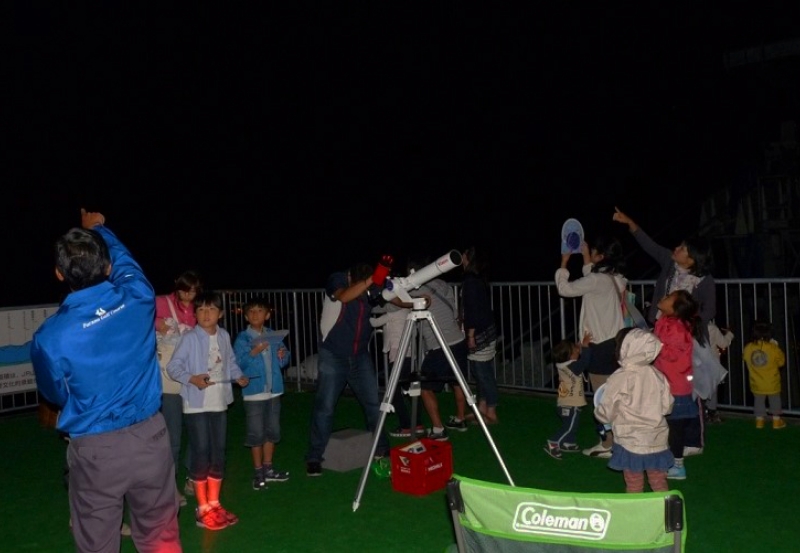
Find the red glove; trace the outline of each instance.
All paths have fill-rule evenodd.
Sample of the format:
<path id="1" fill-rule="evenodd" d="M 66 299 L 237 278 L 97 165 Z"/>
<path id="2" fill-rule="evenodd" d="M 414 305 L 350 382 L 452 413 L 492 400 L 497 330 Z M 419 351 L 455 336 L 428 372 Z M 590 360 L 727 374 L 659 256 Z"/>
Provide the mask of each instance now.
<path id="1" fill-rule="evenodd" d="M 392 256 L 388 255 L 384 255 L 376 266 L 372 278 L 373 284 L 382 287 L 391 269 L 394 260 Z"/>

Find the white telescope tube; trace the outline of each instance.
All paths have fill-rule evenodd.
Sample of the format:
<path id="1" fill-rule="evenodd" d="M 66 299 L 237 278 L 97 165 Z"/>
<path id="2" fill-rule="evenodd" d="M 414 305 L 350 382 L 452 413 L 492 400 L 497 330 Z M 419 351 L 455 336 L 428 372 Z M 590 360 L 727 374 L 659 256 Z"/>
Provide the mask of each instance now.
<path id="1" fill-rule="evenodd" d="M 417 271 L 413 272 L 406 277 L 394 278 L 387 278 L 382 294 L 383 300 L 390 301 L 398 296 L 405 301 L 411 301 L 407 290 L 418 288 L 427 282 L 461 265 L 462 261 L 462 257 L 460 252 L 454 249 L 437 259 L 433 262 Z"/>

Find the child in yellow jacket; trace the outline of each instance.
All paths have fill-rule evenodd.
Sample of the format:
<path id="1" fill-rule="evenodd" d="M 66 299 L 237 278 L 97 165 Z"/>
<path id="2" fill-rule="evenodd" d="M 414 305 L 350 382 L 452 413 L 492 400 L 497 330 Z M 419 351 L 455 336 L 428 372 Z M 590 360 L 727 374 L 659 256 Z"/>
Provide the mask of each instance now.
<path id="1" fill-rule="evenodd" d="M 751 390 L 754 396 L 754 411 L 756 419 L 756 428 L 760 429 L 764 427 L 767 410 L 766 405 L 768 400 L 773 419 L 772 424 L 774 430 L 786 427 L 786 423 L 782 418 L 781 389 L 781 381 L 780 368 L 784 365 L 786 360 L 784 352 L 772 336 L 772 326 L 769 322 L 755 321 L 753 329 L 752 339 L 744 348 L 743 357 L 749 373 L 749 381 Z"/>

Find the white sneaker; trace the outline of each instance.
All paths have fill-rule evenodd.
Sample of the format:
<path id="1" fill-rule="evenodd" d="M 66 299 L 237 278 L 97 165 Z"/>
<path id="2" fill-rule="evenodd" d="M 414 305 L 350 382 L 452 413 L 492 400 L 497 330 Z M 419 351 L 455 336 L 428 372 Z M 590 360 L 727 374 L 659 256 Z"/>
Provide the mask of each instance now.
<path id="1" fill-rule="evenodd" d="M 586 449 L 582 450 L 582 453 L 587 456 L 599 458 L 610 458 L 612 454 L 611 448 L 607 448 L 603 446 L 602 441 L 591 448 Z"/>
<path id="2" fill-rule="evenodd" d="M 683 450 L 683 456 L 686 457 L 695 455 L 699 455 L 703 454 L 704 449 L 703 447 L 699 447 L 685 446 Z"/>

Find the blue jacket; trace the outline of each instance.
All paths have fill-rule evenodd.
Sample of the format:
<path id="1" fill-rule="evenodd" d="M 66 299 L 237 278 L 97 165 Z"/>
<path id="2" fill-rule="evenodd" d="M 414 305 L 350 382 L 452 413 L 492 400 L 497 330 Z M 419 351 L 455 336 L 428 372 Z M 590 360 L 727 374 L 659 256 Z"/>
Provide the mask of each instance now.
<path id="1" fill-rule="evenodd" d="M 242 389 L 242 395 L 247 396 L 262 393 L 280 394 L 284 392 L 284 382 L 281 370 L 289 364 L 291 357 L 288 347 L 282 361 L 278 356 L 278 343 L 271 343 L 269 348 L 262 353 L 254 357 L 250 353 L 253 347 L 253 340 L 271 329 L 264 327 L 261 334 L 249 327 L 238 334 L 234 344 L 234 350 L 237 361 L 244 374 L 252 379 L 248 386 Z M 285 346 L 281 340 L 280 345 Z"/>
<path id="2" fill-rule="evenodd" d="M 172 379 L 182 384 L 180 394 L 191 408 L 203 408 L 205 392 L 189 382 L 191 376 L 208 373 L 208 358 L 210 341 L 209 334 L 198 325 L 182 336 L 175 349 L 173 355 L 166 368 L 167 372 Z M 243 372 L 237 363 L 231 343 L 229 334 L 224 328 L 217 326 L 217 339 L 221 356 L 223 361 L 223 380 L 237 380 L 243 376 Z M 231 382 L 221 382 L 214 385 L 225 387 L 225 398 L 228 405 L 234 401 L 232 386 Z"/>
<path id="3" fill-rule="evenodd" d="M 31 347 L 31 358 L 36 376 L 38 390 L 47 400 L 61 408 L 57 428 L 73 437 L 102 433 L 122 429 L 147 419 L 159 411 L 161 400 L 161 380 L 156 351 L 156 338 L 153 328 L 155 313 L 155 292 L 140 267 L 127 250 L 111 231 L 101 225 L 95 227 L 108 245 L 112 266 L 108 280 L 91 287 L 71 292 L 53 315 L 43 322 L 34 334 Z"/>

